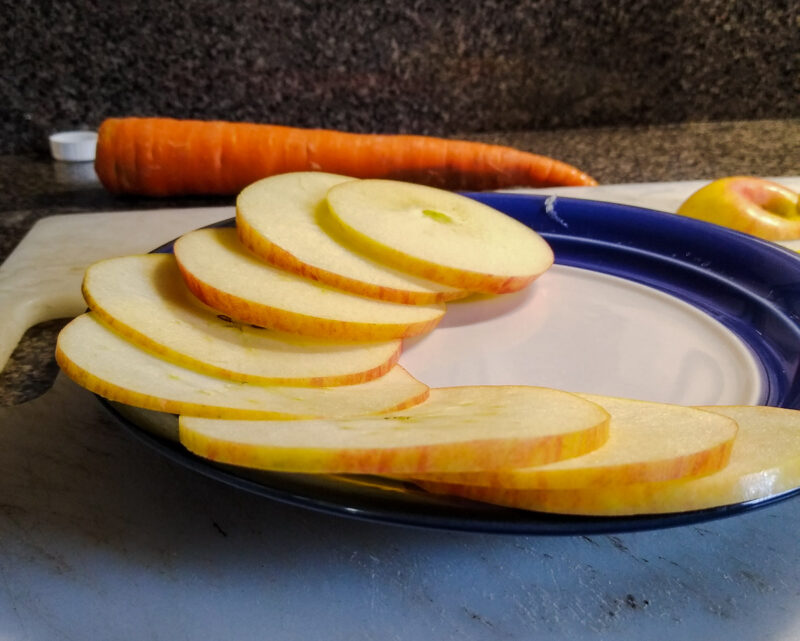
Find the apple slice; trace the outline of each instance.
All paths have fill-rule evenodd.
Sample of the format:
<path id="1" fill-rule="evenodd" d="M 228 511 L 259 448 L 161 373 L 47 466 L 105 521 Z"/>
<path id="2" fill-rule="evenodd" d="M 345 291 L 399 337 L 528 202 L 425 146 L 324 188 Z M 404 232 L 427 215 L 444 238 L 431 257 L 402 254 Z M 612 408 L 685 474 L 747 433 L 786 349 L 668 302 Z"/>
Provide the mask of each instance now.
<path id="1" fill-rule="evenodd" d="M 215 376 L 243 382 L 303 386 L 334 386 L 366 382 L 387 373 L 399 358 L 401 340 L 371 343 L 344 343 L 289 334 L 238 323 L 206 306 L 194 297 L 183 282 L 174 257 L 170 254 L 148 254 L 107 259 L 91 265 L 85 273 L 82 290 L 88 305 L 103 322 L 136 344 L 180 365 Z"/>
<path id="2" fill-rule="evenodd" d="M 514 489 L 556 489 L 617 486 L 632 483 L 670 480 L 709 474 L 718 471 L 727 464 L 737 431 L 735 420 L 717 414 L 677 405 L 633 400 L 596 395 L 578 395 L 601 406 L 611 415 L 609 439 L 603 446 L 582 456 L 541 466 L 452 475 L 440 475 L 424 479 L 453 483 Z"/>
<path id="3" fill-rule="evenodd" d="M 329 224 L 357 250 L 397 269 L 456 288 L 485 293 L 508 293 L 523 288 L 551 266 L 554 257 L 551 249 L 541 236 L 525 225 L 490 207 L 464 196 L 430 187 L 388 180 L 370 179 L 342 183 L 331 188 L 327 197 L 331 215 Z"/>
<path id="4" fill-rule="evenodd" d="M 753 176 L 732 176 L 713 181 L 692 194 L 676 211 L 679 215 L 702 220 L 724 226 L 765 239 L 774 241 L 800 239 L 800 194 L 782 185 Z"/>
<path id="5" fill-rule="evenodd" d="M 329 339 L 363 341 L 389 340 L 417 335 L 430 331 L 437 325 L 446 310 L 443 304 L 407 305 L 376 300 L 348 293 L 269 265 L 248 252 L 238 241 L 235 228 L 198 229 L 181 237 L 174 245 L 175 256 L 185 281 L 192 292 L 206 304 L 236 320 L 276 330 Z"/>
<path id="6" fill-rule="evenodd" d="M 263 386 L 236 382 L 206 375 L 171 363 L 137 347 L 102 324 L 92 313 L 80 315 L 61 330 L 57 341 L 56 359 L 63 371 L 78 384 L 107 399 L 130 405 L 163 412 L 219 418 L 282 419 L 317 417 L 339 417 L 390 411 L 419 403 L 427 397 L 428 388 L 397 365 L 383 377 L 361 384 L 336 387 L 307 387 Z"/>
<path id="7" fill-rule="evenodd" d="M 700 407 L 735 420 L 739 428 L 728 465 L 714 474 L 694 479 L 632 484 L 623 486 L 554 490 L 526 490 L 455 485 L 424 482 L 420 484 L 427 490 L 513 507 L 555 513 L 606 516 L 671 513 L 710 508 L 775 496 L 800 486 L 800 412 L 788 409 L 758 406 Z"/>
<path id="8" fill-rule="evenodd" d="M 541 463 L 586 452 L 602 444 L 607 438 L 608 414 L 595 404 L 568 393 L 544 388 L 520 386 L 476 386 L 432 389 L 427 401 L 415 407 L 383 416 L 294 422 L 209 420 L 181 416 L 179 422 L 180 441 L 188 449 L 199 456 L 219 462 L 256 469 L 305 473 L 403 474 L 491 469 L 501 466 Z"/>
<path id="9" fill-rule="evenodd" d="M 355 252 L 326 230 L 323 223 L 329 217 L 325 197 L 329 188 L 354 179 L 337 175 L 318 172 L 296 172 L 270 177 L 253 183 L 240 193 L 236 202 L 236 224 L 240 241 L 253 253 L 275 266 L 353 293 L 373 298 L 407 304 L 427 304 L 464 297 L 468 292 L 418 278 L 376 262 L 365 256 Z"/>

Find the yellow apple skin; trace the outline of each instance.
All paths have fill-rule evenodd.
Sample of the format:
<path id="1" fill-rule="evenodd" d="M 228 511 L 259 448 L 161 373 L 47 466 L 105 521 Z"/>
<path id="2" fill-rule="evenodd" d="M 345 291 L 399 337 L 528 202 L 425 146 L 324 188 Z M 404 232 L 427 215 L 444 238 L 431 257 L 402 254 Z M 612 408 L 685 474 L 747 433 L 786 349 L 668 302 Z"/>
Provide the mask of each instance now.
<path id="1" fill-rule="evenodd" d="M 796 239 L 800 238 L 800 198 L 797 193 L 779 184 L 756 177 L 746 176 L 732 176 L 713 181 L 690 196 L 676 211 L 680 215 L 706 221 L 727 227 L 765 239 L 775 241 Z"/>
<path id="2" fill-rule="evenodd" d="M 392 476 L 422 474 L 444 470 L 460 470 L 462 466 L 484 468 L 498 467 L 509 461 L 522 461 L 558 455 L 563 451 L 581 451 L 598 440 L 599 428 L 588 434 L 569 435 L 542 439 L 534 442 L 523 439 L 492 439 L 425 446 L 348 449 L 345 445 L 338 449 L 307 447 L 300 447 L 289 450 L 267 446 L 257 446 L 222 440 L 215 441 L 191 430 L 193 417 L 181 416 L 179 422 L 181 444 L 194 454 L 212 461 L 251 469 L 308 474 L 362 474 Z M 382 427 L 390 430 L 393 417 L 387 416 Z M 291 427 L 305 427 L 299 424 Z"/>

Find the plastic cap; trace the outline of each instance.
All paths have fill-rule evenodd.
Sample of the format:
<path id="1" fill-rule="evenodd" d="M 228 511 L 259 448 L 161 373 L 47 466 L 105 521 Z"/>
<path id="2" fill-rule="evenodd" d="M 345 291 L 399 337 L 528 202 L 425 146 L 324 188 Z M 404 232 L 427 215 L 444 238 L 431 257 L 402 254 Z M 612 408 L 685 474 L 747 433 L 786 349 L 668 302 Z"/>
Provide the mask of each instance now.
<path id="1" fill-rule="evenodd" d="M 51 153 L 54 159 L 62 161 L 73 162 L 82 162 L 93 161 L 95 158 L 97 138 L 97 133 L 92 131 L 66 131 L 52 134 L 49 138 Z"/>

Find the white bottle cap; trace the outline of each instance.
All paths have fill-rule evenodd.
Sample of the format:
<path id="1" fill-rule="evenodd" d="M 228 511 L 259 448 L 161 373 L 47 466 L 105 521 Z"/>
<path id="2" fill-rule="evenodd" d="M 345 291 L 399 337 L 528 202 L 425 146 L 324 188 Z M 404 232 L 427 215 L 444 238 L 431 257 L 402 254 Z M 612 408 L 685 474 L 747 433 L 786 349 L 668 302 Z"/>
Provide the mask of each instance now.
<path id="1" fill-rule="evenodd" d="M 73 162 L 84 162 L 93 161 L 95 158 L 97 138 L 97 133 L 93 131 L 66 131 L 53 134 L 49 138 L 51 153 L 54 159 L 62 161 Z"/>

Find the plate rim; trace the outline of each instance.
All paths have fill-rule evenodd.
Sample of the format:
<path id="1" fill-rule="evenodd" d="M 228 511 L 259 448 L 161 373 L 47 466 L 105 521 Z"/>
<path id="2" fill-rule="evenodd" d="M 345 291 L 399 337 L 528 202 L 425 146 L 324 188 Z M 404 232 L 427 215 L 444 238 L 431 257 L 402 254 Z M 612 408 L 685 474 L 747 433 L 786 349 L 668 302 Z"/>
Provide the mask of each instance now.
<path id="1" fill-rule="evenodd" d="M 101 405 L 131 437 L 184 468 L 231 487 L 285 504 L 329 515 L 352 518 L 360 521 L 423 529 L 509 535 L 566 536 L 611 534 L 673 528 L 727 518 L 771 505 L 800 494 L 800 487 L 768 497 L 727 505 L 683 512 L 626 516 L 586 516 L 539 512 L 482 503 L 460 498 L 429 495 L 422 490 L 410 487 L 408 491 L 434 499 L 431 507 L 440 502 L 454 509 L 471 509 L 485 512 L 488 518 L 433 515 L 417 511 L 381 510 L 349 506 L 339 501 L 316 498 L 292 489 L 280 486 L 290 475 L 275 473 L 263 473 L 274 476 L 279 485 L 267 485 L 238 475 L 181 450 L 178 444 L 151 434 L 120 413 L 115 402 L 98 397 Z"/>

